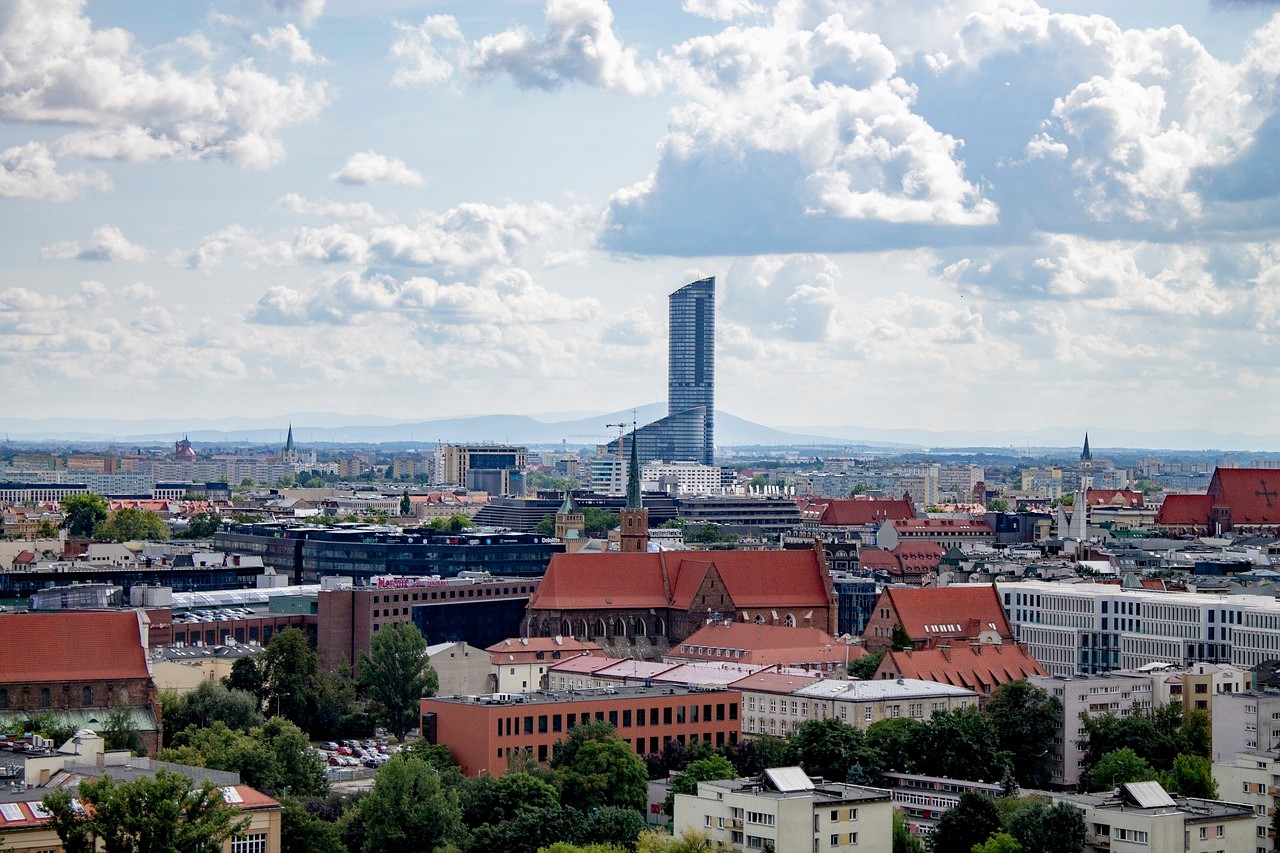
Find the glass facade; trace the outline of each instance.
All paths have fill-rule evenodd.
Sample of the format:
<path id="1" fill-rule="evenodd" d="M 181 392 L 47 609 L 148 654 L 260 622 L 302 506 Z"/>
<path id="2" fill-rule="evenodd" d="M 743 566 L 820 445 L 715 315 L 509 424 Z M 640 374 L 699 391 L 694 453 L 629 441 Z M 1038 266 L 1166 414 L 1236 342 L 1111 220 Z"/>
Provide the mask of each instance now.
<path id="1" fill-rule="evenodd" d="M 674 445 L 672 455 L 664 457 L 665 461 L 692 461 L 713 465 L 714 444 L 715 278 L 711 277 L 687 284 L 669 296 L 669 415 L 661 423 L 678 419 L 670 428 Z M 696 418 L 700 423 L 700 429 L 687 422 Z M 639 450 L 645 450 L 642 437 Z"/>

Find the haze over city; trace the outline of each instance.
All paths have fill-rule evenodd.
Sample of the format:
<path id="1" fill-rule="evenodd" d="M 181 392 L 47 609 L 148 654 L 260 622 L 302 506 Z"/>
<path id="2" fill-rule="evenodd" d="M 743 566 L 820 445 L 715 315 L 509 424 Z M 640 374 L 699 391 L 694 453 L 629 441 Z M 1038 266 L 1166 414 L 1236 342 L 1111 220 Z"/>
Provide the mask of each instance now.
<path id="1" fill-rule="evenodd" d="M 411 421 L 466 414 L 618 411 L 664 397 L 667 293 L 700 276 L 718 277 L 718 408 L 769 426 L 1006 430 L 1089 427 L 1105 446 L 1107 430 L 1191 430 L 1266 436 L 1275 418 L 1277 276 L 1276 61 L 1280 27 L 1274 2 L 812 2 L 552 0 L 548 3 L 232 2 L 165 4 L 18 1 L 0 22 L 0 202 L 6 209 L 0 294 L 0 391 L 8 416 L 199 419 L 327 411 Z"/>

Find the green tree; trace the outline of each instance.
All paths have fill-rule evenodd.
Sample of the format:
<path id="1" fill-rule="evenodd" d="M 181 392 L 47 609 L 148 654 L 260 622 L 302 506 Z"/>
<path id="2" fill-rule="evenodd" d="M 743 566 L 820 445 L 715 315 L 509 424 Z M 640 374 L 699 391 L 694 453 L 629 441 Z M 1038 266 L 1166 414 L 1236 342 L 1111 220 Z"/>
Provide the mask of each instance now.
<path id="1" fill-rule="evenodd" d="M 584 526 L 587 533 L 598 533 L 611 530 L 619 526 L 620 518 L 618 514 L 596 507 L 583 507 Z"/>
<path id="2" fill-rule="evenodd" d="M 562 780 L 562 804 L 587 811 L 594 807 L 610 805 L 643 810 L 647 803 L 647 776 L 644 763 L 628 745 L 618 737 L 613 726 L 603 721 L 592 721 L 575 726 L 567 738 L 556 746 L 550 763 Z"/>
<path id="3" fill-rule="evenodd" d="M 894 624 L 891 635 L 891 647 L 893 651 L 900 651 L 909 650 L 914 648 L 914 644 L 910 636 L 902 624 L 899 622 Z"/>
<path id="4" fill-rule="evenodd" d="M 595 843 L 583 845 L 577 845 L 566 842 L 557 842 L 549 846 L 538 848 L 537 853 L 626 853 L 628 849 L 608 844 L 599 844 Z"/>
<path id="5" fill-rule="evenodd" d="M 190 727 L 174 736 L 173 745 L 160 753 L 161 760 L 239 773 L 246 784 L 273 794 L 278 793 L 318 796 L 327 793 L 328 786 L 320 759 L 309 751 L 307 738 L 294 724 L 282 718 L 273 719 L 247 733 L 235 731 L 219 721 L 206 728 Z"/>
<path id="6" fill-rule="evenodd" d="M 402 494 L 399 507 L 400 516 L 407 516 L 412 515 L 412 502 L 407 489 L 405 489 Z"/>
<path id="7" fill-rule="evenodd" d="M 1008 512 L 1010 507 L 1010 506 L 1007 500 L 997 498 L 988 502 L 986 506 L 986 511 L 997 512 Z"/>
<path id="8" fill-rule="evenodd" d="M 702 544 L 714 544 L 724 541 L 718 525 L 711 523 L 704 523 L 691 530 L 686 529 L 685 538 L 687 542 Z"/>
<path id="9" fill-rule="evenodd" d="M 68 495 L 62 502 L 64 517 L 62 525 L 72 537 L 87 538 L 93 535 L 94 529 L 108 517 L 108 504 L 105 498 L 99 495 L 90 493 Z"/>
<path id="10" fill-rule="evenodd" d="M 878 653 L 865 655 L 849 663 L 847 670 L 848 674 L 851 678 L 866 680 L 872 678 L 879 667 L 885 655 L 883 651 Z"/>
<path id="11" fill-rule="evenodd" d="M 695 829 L 687 829 L 675 838 L 663 830 L 647 830 L 639 836 L 636 848 L 637 853 L 729 853 L 733 848 L 724 843 L 710 839 L 707 834 Z"/>
<path id="12" fill-rule="evenodd" d="M 434 695 L 439 685 L 438 676 L 426 659 L 426 641 L 418 628 L 408 622 L 385 625 L 371 639 L 370 652 L 361 663 L 360 683 L 374 710 L 375 717 L 400 741 L 409 730 L 414 728 L 419 716 L 419 699 Z"/>
<path id="13" fill-rule="evenodd" d="M 526 812 L 537 812 L 557 808 L 560 804 L 558 791 L 554 786 L 543 780 L 526 773 L 515 772 L 496 777 L 486 775 L 467 779 L 459 791 L 461 815 L 464 824 L 473 829 L 489 824 L 493 825 L 505 823 Z"/>
<path id="14" fill-rule="evenodd" d="M 117 783 L 109 777 L 81 782 L 77 791 L 61 789 L 44 797 L 43 805 L 50 815 L 50 823 L 68 853 L 89 853 L 97 848 L 96 840 L 100 840 L 108 853 L 220 853 L 224 842 L 249 824 L 235 807 L 226 803 L 218 786 L 209 781 L 199 787 L 186 777 L 161 770 L 155 777 Z M 89 807 L 85 809 L 73 805 L 73 793 L 75 799 Z"/>
<path id="15" fill-rule="evenodd" d="M 354 853 L 382 853 L 386 851 L 413 850 L 430 851 L 463 835 L 459 806 L 455 795 L 443 787 L 439 773 L 425 762 L 396 755 L 376 771 L 373 788 L 344 815 L 339 830 L 348 849 Z"/>
<path id="16" fill-rule="evenodd" d="M 1004 832 L 998 832 L 989 837 L 985 842 L 975 845 L 972 849 L 972 853 L 1022 853 L 1024 848 L 1014 837 Z"/>
<path id="17" fill-rule="evenodd" d="M 1010 768 L 1010 756 L 1000 748 L 998 734 L 992 720 L 976 707 L 969 707 L 935 712 L 927 725 L 918 756 L 918 770 L 928 775 L 967 779 L 978 779 L 995 782 L 1003 778 Z"/>
<path id="18" fill-rule="evenodd" d="M 310 730 L 317 704 L 316 678 L 318 666 L 316 653 L 300 630 L 292 626 L 277 632 L 267 645 L 262 662 L 266 710 L 267 714 L 284 716 L 306 730 Z"/>
<path id="19" fill-rule="evenodd" d="M 281 853 L 347 853 L 336 825 L 309 812 L 297 798 L 290 796 L 279 796 L 282 805 L 281 822 Z"/>
<path id="20" fill-rule="evenodd" d="M 134 722 L 132 708 L 122 694 L 112 707 L 102 731 L 105 748 L 109 750 L 127 750 L 136 755 L 145 756 L 147 751 L 142 745 L 139 728 Z"/>
<path id="21" fill-rule="evenodd" d="M 1125 782 L 1151 781 L 1156 779 L 1157 775 L 1145 760 L 1127 746 L 1105 754 L 1081 777 L 1081 788 L 1088 791 L 1104 791 L 1113 789 Z"/>
<path id="22" fill-rule="evenodd" d="M 542 518 L 532 531 L 533 533 L 545 536 L 550 536 L 554 534 L 555 530 L 555 514 L 549 513 L 542 517 Z"/>
<path id="23" fill-rule="evenodd" d="M 435 518 L 428 522 L 427 527 L 433 531 L 449 533 L 456 533 L 472 526 L 472 520 L 464 514 L 455 514 L 448 518 Z"/>
<path id="24" fill-rule="evenodd" d="M 47 520 L 42 520 L 37 524 L 36 539 L 53 539 L 58 538 L 58 525 L 51 521 Z"/>
<path id="25" fill-rule="evenodd" d="M 223 681 L 226 688 L 251 694 L 261 702 L 266 693 L 262 662 L 259 655 L 246 655 L 233 661 L 230 673 Z"/>
<path id="26" fill-rule="evenodd" d="M 809 720 L 796 727 L 788 738 L 788 744 L 797 761 L 807 774 L 843 783 L 852 767 L 866 757 L 862 732 L 833 717 L 820 720 Z"/>
<path id="27" fill-rule="evenodd" d="M 1170 702 L 1156 708 L 1136 710 L 1128 716 L 1122 718 L 1110 713 L 1091 717 L 1083 714 L 1081 720 L 1087 735 L 1081 743 L 1084 750 L 1084 766 L 1086 773 L 1104 754 L 1127 746 L 1159 773 L 1169 770 L 1175 757 L 1184 754 L 1208 757 L 1210 753 L 1211 733 L 1207 713 L 1196 710 L 1184 713 L 1181 702 Z"/>
<path id="28" fill-rule="evenodd" d="M 894 807 L 892 815 L 892 853 L 924 853 L 924 847 L 920 840 L 911 834 L 907 825 L 905 814 L 898 808 Z"/>
<path id="29" fill-rule="evenodd" d="M 1007 832 L 1015 838 L 1024 850 L 1040 853 L 1080 853 L 1084 850 L 1087 833 L 1083 810 L 1065 802 L 1050 805 L 1042 799 L 1035 799 L 1018 808 L 1008 822 Z"/>
<path id="30" fill-rule="evenodd" d="M 166 736 L 176 734 L 189 726 L 208 727 L 219 721 L 231 729 L 246 732 L 263 722 L 260 699 L 251 693 L 211 682 L 202 682 L 196 689 L 176 699 L 172 705 L 164 709 L 163 720 Z M 243 658 L 239 660 L 252 660 L 252 658 Z"/>
<path id="31" fill-rule="evenodd" d="M 674 813 L 674 799 L 677 794 L 697 794 L 698 782 L 736 778 L 737 772 L 735 767 L 726 759 L 718 754 L 690 763 L 687 767 L 672 778 L 668 793 L 663 805 L 664 813 L 671 817 Z"/>
<path id="32" fill-rule="evenodd" d="M 640 834 L 648 828 L 647 822 L 643 813 L 633 809 L 610 806 L 606 806 L 595 810 L 589 815 L 586 828 L 586 841 L 599 845 L 629 851 L 634 850 Z"/>
<path id="33" fill-rule="evenodd" d="M 102 541 L 119 542 L 166 539 L 169 535 L 169 527 L 155 512 L 131 507 L 125 507 L 111 513 L 107 519 L 96 526 L 93 532 L 94 538 Z"/>
<path id="34" fill-rule="evenodd" d="M 194 514 L 188 518 L 188 524 L 186 529 L 183 533 L 183 538 L 203 539 L 211 537 L 218 531 L 221 523 L 221 516 L 215 512 L 204 512 Z"/>
<path id="35" fill-rule="evenodd" d="M 751 738 L 741 740 L 736 746 L 725 748 L 725 755 L 734 765 L 739 776 L 758 776 L 764 769 L 794 765 L 795 761 L 787 740 L 772 735 L 758 735 Z M 651 778 L 664 778 L 668 774 L 664 772 Z"/>
<path id="36" fill-rule="evenodd" d="M 470 845 L 473 852 L 502 851 L 506 853 L 535 853 L 538 849 L 563 841 L 576 844 L 585 840 L 589 819 L 577 809 L 557 805 L 551 808 L 521 813 L 509 821 L 496 824 L 487 824 L 474 834 Z"/>
<path id="37" fill-rule="evenodd" d="M 999 686 L 991 692 L 985 710 L 995 727 L 999 747 L 1011 756 L 1013 775 L 1021 787 L 1042 788 L 1050 779 L 1050 745 L 1055 734 L 1063 724 L 1063 707 L 1061 701 L 1022 678 Z"/>
<path id="38" fill-rule="evenodd" d="M 966 791 L 960 795 L 957 805 L 943 814 L 932 837 L 932 853 L 971 853 L 975 846 L 983 843 L 1002 828 L 998 812 L 994 803 L 990 798 L 972 791 Z"/>
<path id="39" fill-rule="evenodd" d="M 1207 799 L 1217 799 L 1219 792 L 1212 770 L 1212 765 L 1209 759 L 1195 755 L 1182 754 L 1175 758 L 1169 771 L 1161 775 L 1162 786 L 1168 791 L 1187 797 L 1193 797 Z"/>
<path id="40" fill-rule="evenodd" d="M 920 748 L 925 739 L 927 730 L 926 724 L 918 720 L 906 718 L 880 720 L 869 726 L 865 734 L 866 747 L 879 755 L 879 764 L 882 769 L 912 772 L 918 764 Z"/>

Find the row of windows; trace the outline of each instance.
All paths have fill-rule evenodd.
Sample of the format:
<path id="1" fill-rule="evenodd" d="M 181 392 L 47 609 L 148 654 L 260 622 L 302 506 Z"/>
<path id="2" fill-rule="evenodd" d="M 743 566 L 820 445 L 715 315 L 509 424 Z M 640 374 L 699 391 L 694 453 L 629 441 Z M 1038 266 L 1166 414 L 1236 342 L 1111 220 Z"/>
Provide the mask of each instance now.
<path id="1" fill-rule="evenodd" d="M 456 589 L 447 590 L 448 594 L 443 590 L 438 590 L 427 593 L 405 593 L 378 595 L 373 596 L 373 604 L 426 601 L 445 599 L 502 596 L 517 594 L 528 594 L 535 591 L 536 587 L 532 585 L 498 587 L 494 586 L 472 586 L 460 590 Z"/>
<path id="2" fill-rule="evenodd" d="M 714 720 L 718 722 L 738 720 L 738 704 L 721 702 L 714 703 L 631 709 L 596 711 L 593 716 L 597 720 L 607 720 L 616 728 L 622 728 L 695 724 Z M 533 734 L 536 726 L 537 733 L 557 733 L 570 730 L 580 722 L 586 722 L 592 718 L 592 713 L 587 711 L 581 713 L 532 715 L 501 717 L 496 719 L 497 737 L 504 737 Z"/>
<path id="3" fill-rule="evenodd" d="M 117 691 L 111 685 L 107 685 L 105 695 L 101 704 L 105 706 L 112 705 L 118 702 L 128 703 L 130 701 L 127 689 L 122 688 Z M 93 686 L 86 685 L 81 688 L 81 706 L 88 707 L 94 705 L 95 694 Z M 52 692 L 50 687 L 41 687 L 39 694 L 39 708 L 52 708 Z M 9 690 L 5 688 L 0 688 L 0 708 L 8 708 L 10 701 Z M 64 684 L 61 691 L 65 694 L 69 694 L 71 689 L 69 684 Z"/>

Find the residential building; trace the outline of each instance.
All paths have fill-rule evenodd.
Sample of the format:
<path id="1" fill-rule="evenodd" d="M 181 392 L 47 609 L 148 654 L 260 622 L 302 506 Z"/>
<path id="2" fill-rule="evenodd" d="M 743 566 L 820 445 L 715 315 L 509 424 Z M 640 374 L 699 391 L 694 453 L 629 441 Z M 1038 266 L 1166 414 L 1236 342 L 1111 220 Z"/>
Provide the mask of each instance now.
<path id="1" fill-rule="evenodd" d="M 421 699 L 421 734 L 427 743 L 446 745 L 465 775 L 502 775 L 512 759 L 524 754 L 543 764 L 550 760 L 555 744 L 565 739 L 576 724 L 594 719 L 610 722 L 624 741 L 640 755 L 658 754 L 669 740 L 684 744 L 702 740 L 718 747 L 737 742 L 740 731 L 739 712 L 740 694 L 731 690 L 698 690 L 664 685 L 660 687 L 608 687 L 591 691 L 559 693 L 497 694 L 469 697 L 435 697 Z"/>
<path id="2" fill-rule="evenodd" d="M 1274 841 L 1272 837 L 1277 801 L 1280 796 L 1280 761 L 1275 750 L 1252 750 L 1239 752 L 1228 758 L 1214 761 L 1212 771 L 1220 796 L 1232 802 L 1248 806 L 1254 811 L 1255 853 L 1272 853 Z"/>
<path id="3" fill-rule="evenodd" d="M 56 750 L 46 742 L 35 743 L 34 738 L 0 742 L 0 764 L 20 782 L 0 792 L 0 848 L 25 853 L 53 853 L 64 849 L 41 803 L 46 793 L 78 785 L 81 780 L 109 777 L 120 782 L 154 777 L 160 769 L 189 777 L 198 785 L 209 780 L 220 787 L 223 800 L 237 809 L 247 824 L 221 846 L 223 853 L 280 853 L 282 840 L 282 804 L 251 787 L 241 784 L 239 774 L 156 761 L 145 757 L 132 756 L 126 751 L 106 751 L 102 737 L 84 728 Z"/>
<path id="4" fill-rule="evenodd" d="M 490 660 L 491 686 L 484 692 L 511 693 L 535 692 L 544 689 L 546 674 L 549 666 L 562 659 L 584 655 L 603 656 L 603 651 L 598 644 L 558 636 L 549 638 L 509 638 L 485 648 Z"/>
<path id="5" fill-rule="evenodd" d="M 952 685 L 975 691 L 985 698 L 997 687 L 1017 680 L 1046 675 L 1045 671 L 1027 651 L 1015 643 L 991 643 L 975 642 L 954 644 L 944 641 L 935 646 L 916 650 L 887 651 L 873 678 L 882 680 L 911 679 L 930 681 Z"/>
<path id="6" fill-rule="evenodd" d="M 1054 798 L 1083 810 L 1087 832 L 1085 853 L 1120 853 L 1124 851 L 1147 851 L 1201 853 L 1253 853 L 1261 846 L 1269 846 L 1269 840 L 1257 839 L 1253 810 L 1247 805 L 1169 795 L 1157 782 L 1124 783 L 1117 791 L 1095 794 L 1063 794 Z"/>
<path id="7" fill-rule="evenodd" d="M 1073 789 L 1079 784 L 1085 754 L 1081 744 L 1087 733 L 1080 717 L 1110 713 L 1122 718 L 1139 709 L 1149 709 L 1154 705 L 1152 677 L 1148 674 L 1132 673 L 1111 673 L 1104 675 L 1071 677 L 1057 676 L 1032 676 L 1027 681 L 1059 700 L 1064 708 L 1059 728 L 1050 745 L 1050 785 L 1057 789 Z"/>
<path id="8" fill-rule="evenodd" d="M 823 719 L 826 707 L 821 701 L 806 699 L 802 701 L 791 696 L 799 689 L 819 683 L 825 678 L 822 673 L 768 668 L 745 676 L 731 683 L 731 687 L 742 694 L 741 720 L 744 736 L 771 732 L 783 738 L 801 724 L 811 719 Z"/>
<path id="9" fill-rule="evenodd" d="M 922 588 L 885 586 L 876 603 L 862 635 L 868 651 L 875 653 L 891 647 L 895 626 L 900 626 L 917 649 L 943 642 L 1013 642 L 1014 632 L 1006 616 L 995 585 L 975 585 Z"/>
<path id="10" fill-rule="evenodd" d="M 428 646 L 426 652 L 427 657 L 439 680 L 437 695 L 473 695 L 492 691 L 491 660 L 489 653 L 464 641 L 447 641 Z"/>
<path id="11" fill-rule="evenodd" d="M 1213 697 L 1212 731 L 1213 735 L 1212 757 L 1215 762 L 1228 762 L 1239 752 L 1260 752 L 1273 753 L 1280 748 L 1280 692 L 1258 692 L 1249 691 L 1240 693 L 1223 693 Z"/>
<path id="12" fill-rule="evenodd" d="M 911 518 L 887 521 L 878 528 L 875 537 L 875 545 L 886 550 L 893 550 L 901 544 L 911 542 L 931 542 L 936 543 L 946 550 L 956 546 L 966 553 L 978 548 L 988 548 L 995 543 L 995 532 L 987 522 L 958 518 Z"/>
<path id="13" fill-rule="evenodd" d="M 721 467 L 694 462 L 665 462 L 658 459 L 647 463 L 641 468 L 641 478 L 643 489 L 649 492 L 664 492 L 674 497 L 716 495 L 723 493 Z"/>
<path id="14" fill-rule="evenodd" d="M 903 679 L 892 681 L 824 679 L 800 687 L 787 698 L 777 697 L 753 698 L 753 694 L 744 692 L 743 735 L 766 734 L 785 736 L 786 730 L 807 720 L 833 717 L 864 730 L 878 720 L 904 718 L 926 720 L 936 711 L 978 705 L 978 694 L 970 690 L 932 682 Z"/>
<path id="15" fill-rule="evenodd" d="M 763 666 L 779 666 L 819 671 L 845 671 L 849 663 L 868 654 L 861 646 L 840 642 L 826 632 L 816 628 L 785 626 L 713 620 L 673 647 L 664 654 L 664 660 L 682 662 L 691 661 L 730 662 Z"/>
<path id="16" fill-rule="evenodd" d="M 922 836 L 934 831 L 942 815 L 957 805 L 962 794 L 966 792 L 974 792 L 993 799 L 1002 795 L 1001 786 L 996 783 L 927 776 L 890 770 L 881 772 L 882 779 L 891 786 L 892 804 L 905 814 L 908 829 L 913 835 Z"/>
<path id="17" fill-rule="evenodd" d="M 676 794 L 673 827 L 676 834 L 695 829 L 734 850 L 771 849 L 781 853 L 826 853 L 830 851 L 858 851 L 862 853 L 889 853 L 892 849 L 892 804 L 887 790 L 809 778 L 800 767 L 766 769 L 760 777 L 699 782 L 696 794 Z"/>

